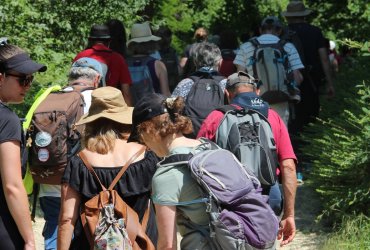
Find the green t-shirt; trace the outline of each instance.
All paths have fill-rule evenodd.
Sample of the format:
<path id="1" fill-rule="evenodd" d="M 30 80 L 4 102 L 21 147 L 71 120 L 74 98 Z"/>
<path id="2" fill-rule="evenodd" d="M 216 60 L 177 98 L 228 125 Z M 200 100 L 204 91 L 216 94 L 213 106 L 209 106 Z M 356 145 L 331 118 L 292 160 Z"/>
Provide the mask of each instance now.
<path id="1" fill-rule="evenodd" d="M 176 219 L 178 231 L 183 237 L 181 244 L 181 249 L 212 249 L 206 245 L 208 245 L 207 241 L 198 230 L 194 230 L 194 223 L 196 228 L 202 228 L 202 231 L 209 232 L 209 216 L 206 212 L 206 204 L 200 200 L 204 198 L 201 193 L 198 185 L 192 177 L 187 165 L 183 165 L 169 166 L 159 166 L 154 175 L 152 181 L 152 198 L 154 203 L 162 205 L 176 206 Z M 185 154 L 193 152 L 194 148 L 188 147 L 178 147 L 170 151 L 170 154 Z M 200 147 L 196 147 L 195 152 L 202 150 Z M 189 224 L 189 220 L 192 222 Z"/>

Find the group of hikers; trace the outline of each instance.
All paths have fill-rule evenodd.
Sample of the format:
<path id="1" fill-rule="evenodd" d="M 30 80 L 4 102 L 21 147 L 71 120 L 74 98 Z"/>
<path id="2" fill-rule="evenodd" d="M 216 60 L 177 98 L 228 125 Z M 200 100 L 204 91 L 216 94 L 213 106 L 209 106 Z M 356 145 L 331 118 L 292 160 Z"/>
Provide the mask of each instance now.
<path id="1" fill-rule="evenodd" d="M 299 140 L 291 142 L 290 135 L 297 135 L 318 115 L 320 107 L 319 98 L 322 79 L 326 78 L 326 94 L 334 96 L 334 88 L 326 42 L 320 29 L 306 22 L 305 17 L 312 12 L 300 1 L 291 1 L 282 14 L 289 24 L 285 27 L 277 17 L 269 16 L 261 20 L 260 35 L 246 40 L 241 46 L 228 30 L 210 40 L 206 28 L 196 29 L 194 43 L 187 46 L 180 59 L 171 45 L 171 31 L 164 27 L 152 33 L 149 23 L 136 23 L 131 27 L 130 38 L 126 41 L 125 29 L 121 21 L 113 20 L 91 27 L 87 48 L 76 55 L 70 68 L 67 87 L 52 86 L 37 96 L 23 123 L 7 104 L 22 103 L 32 83 L 34 73 L 47 71 L 47 67 L 32 60 L 25 51 L 4 39 L 0 40 L 0 173 L 1 177 L 0 204 L 0 249 L 36 249 L 26 189 L 22 180 L 29 176 L 33 179 L 34 213 L 38 199 L 45 221 L 43 233 L 45 249 L 174 249 L 178 248 L 177 233 L 181 235 L 180 249 L 276 249 L 278 239 L 282 247 L 293 240 L 296 232 L 294 207 L 297 184 L 297 170 L 302 162 L 311 160 L 303 157 L 298 163 L 295 152 L 301 156 Z"/>

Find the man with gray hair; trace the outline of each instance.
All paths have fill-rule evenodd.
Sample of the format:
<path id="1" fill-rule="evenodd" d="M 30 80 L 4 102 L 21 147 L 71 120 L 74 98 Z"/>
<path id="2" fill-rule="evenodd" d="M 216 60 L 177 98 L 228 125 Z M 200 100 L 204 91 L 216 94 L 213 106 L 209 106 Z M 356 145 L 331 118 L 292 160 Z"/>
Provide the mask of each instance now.
<path id="1" fill-rule="evenodd" d="M 97 88 L 102 78 L 103 72 L 101 65 L 97 60 L 91 58 L 83 57 L 74 62 L 72 65 L 68 75 L 68 86 L 62 90 L 66 92 L 76 89 L 80 89 L 81 93 L 84 98 L 84 104 L 83 113 L 87 112 L 91 103 L 91 93 L 93 89 Z M 43 231 L 44 241 L 45 250 L 57 249 L 57 234 L 58 220 L 61 202 L 61 185 L 40 184 L 39 196 L 40 198 L 40 206 L 44 215 L 45 223 Z"/>
<path id="2" fill-rule="evenodd" d="M 196 71 L 192 73 L 189 77 L 184 79 L 178 83 L 172 94 L 172 97 L 182 96 L 185 100 L 185 106 L 184 113 L 191 119 L 193 126 L 193 133 L 187 136 L 194 139 L 203 121 L 211 111 L 219 106 L 224 104 L 224 93 L 226 82 L 226 80 L 219 72 L 220 63 L 222 58 L 220 49 L 214 44 L 206 42 L 195 44 L 193 61 L 196 67 Z"/>

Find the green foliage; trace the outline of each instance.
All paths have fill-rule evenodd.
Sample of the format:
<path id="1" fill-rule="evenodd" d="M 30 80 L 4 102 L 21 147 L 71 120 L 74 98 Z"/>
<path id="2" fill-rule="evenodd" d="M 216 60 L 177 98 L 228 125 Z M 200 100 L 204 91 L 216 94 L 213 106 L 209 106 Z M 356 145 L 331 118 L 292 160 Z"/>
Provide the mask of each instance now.
<path id="1" fill-rule="evenodd" d="M 363 213 L 368 216 L 370 215 L 370 111 L 369 107 L 370 99 L 369 73 L 368 69 L 370 62 L 368 57 L 362 57 L 350 62 L 353 65 L 347 64 L 343 65 L 341 69 L 343 71 L 339 74 L 336 89 L 336 99 L 331 101 L 323 100 L 323 108 L 320 119 L 309 128 L 304 135 L 304 139 L 309 143 L 304 147 L 303 151 L 312 157 L 315 166 L 312 173 L 312 177 L 318 192 L 322 195 L 323 199 L 324 210 L 322 215 L 326 215 L 339 219 L 345 214 L 359 213 Z"/>
<path id="2" fill-rule="evenodd" d="M 10 42 L 24 48 L 30 53 L 32 58 L 47 65 L 48 69 L 46 73 L 36 74 L 35 83 L 27 97 L 23 106 L 19 105 L 14 107 L 15 111 L 23 117 L 32 103 L 33 96 L 41 87 L 53 84 L 65 85 L 67 81 L 66 77 L 73 58 L 80 51 L 86 46 L 88 34 L 91 26 L 96 23 L 103 23 L 112 18 L 122 20 L 126 27 L 130 27 L 133 23 L 142 18 L 136 14 L 143 9 L 149 1 L 143 0 L 127 0 L 123 1 L 113 0 L 100 1 L 102 0 L 79 1 L 63 0 L 59 1 L 55 0 L 40 0 L 36 1 L 26 0 L 19 1 L 3 0 L 0 6 L 0 14 L 1 22 L 0 24 L 1 36 L 9 36 Z"/>
<path id="3" fill-rule="evenodd" d="M 341 40 L 346 38 L 350 38 L 354 40 L 364 42 L 369 39 L 370 31 L 370 5 L 369 1 L 357 0 L 348 0 L 344 1 L 330 0 L 323 1 L 309 0 L 307 4 L 311 9 L 315 10 L 315 17 L 313 22 L 320 27 L 327 33 L 332 33 L 336 37 L 329 37 L 332 39 L 336 39 Z"/>
<path id="4" fill-rule="evenodd" d="M 166 25 L 174 32 L 173 41 L 174 47 L 179 51 L 183 51 L 186 45 L 193 42 L 191 39 L 195 30 L 199 27 L 204 27 L 208 30 L 219 14 L 224 12 L 225 0 L 205 0 L 201 1 L 193 0 L 169 0 L 167 1 L 160 1 L 158 12 L 154 17 L 154 22 L 161 22 Z"/>
<path id="5" fill-rule="evenodd" d="M 0 7 L 0 24 L 1 36 L 8 36 L 11 42 L 27 50 L 33 58 L 47 65 L 48 69 L 47 73 L 37 74 L 36 79 L 39 87 L 55 84 L 65 85 L 69 66 L 74 56 L 86 46 L 88 33 L 92 23 L 102 23 L 112 18 L 122 20 L 128 30 L 134 22 L 146 20 L 150 21 L 154 27 L 164 24 L 168 25 L 174 33 L 173 44 L 178 52 L 182 52 L 186 44 L 191 43 L 194 30 L 198 27 L 202 26 L 210 30 L 211 35 L 226 29 L 233 29 L 239 34 L 248 33 L 252 36 L 257 29 L 262 18 L 268 15 L 275 15 L 280 16 L 281 11 L 285 10 L 288 0 L 252 0 L 248 1 L 238 0 L 101 0 L 80 1 L 63 0 L 2 0 Z M 335 1 L 336 0 L 323 1 L 309 0 L 305 4 L 316 11 L 313 21 L 332 39 L 346 38 L 361 41 L 369 37 L 369 24 L 370 14 L 369 3 L 361 0 Z M 21 110 L 26 110 L 30 105 L 29 98 Z"/>
<path id="6" fill-rule="evenodd" d="M 340 226 L 340 230 L 332 234 L 321 249 L 325 250 L 335 250 L 339 249 L 343 250 L 362 249 L 370 249 L 370 218 L 363 215 L 358 216 L 346 217 L 343 221 Z"/>

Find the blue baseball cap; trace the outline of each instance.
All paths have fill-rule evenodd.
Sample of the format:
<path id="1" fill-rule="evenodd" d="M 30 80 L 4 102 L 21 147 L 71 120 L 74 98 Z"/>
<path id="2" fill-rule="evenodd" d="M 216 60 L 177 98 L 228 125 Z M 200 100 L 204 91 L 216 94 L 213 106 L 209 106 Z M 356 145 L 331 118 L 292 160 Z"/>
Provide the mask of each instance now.
<path id="1" fill-rule="evenodd" d="M 90 68 L 94 70 L 100 74 L 103 78 L 103 71 L 102 66 L 100 62 L 92 58 L 86 57 L 82 57 L 74 62 L 71 67 L 83 67 Z"/>

